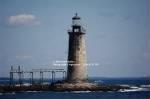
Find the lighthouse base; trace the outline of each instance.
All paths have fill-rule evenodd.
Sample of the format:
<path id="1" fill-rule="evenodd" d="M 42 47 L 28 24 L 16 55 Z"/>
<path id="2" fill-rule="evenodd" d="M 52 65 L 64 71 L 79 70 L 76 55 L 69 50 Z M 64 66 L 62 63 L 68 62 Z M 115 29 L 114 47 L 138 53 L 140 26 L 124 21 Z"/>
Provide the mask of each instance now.
<path id="1" fill-rule="evenodd" d="M 121 89 L 127 89 L 130 87 L 126 87 L 118 85 L 103 85 L 95 83 L 84 82 L 74 83 L 62 82 L 64 83 L 55 83 L 53 86 L 53 91 L 117 91 Z"/>
<path id="2" fill-rule="evenodd" d="M 105 85 L 101 84 L 103 85 L 100 84 L 83 82 L 84 83 L 71 83 L 64 82 L 60 83 L 55 83 L 51 85 L 38 85 L 24 86 L 26 85 L 18 86 L 11 86 L 7 85 L 5 86 L 1 85 L 0 88 L 0 93 L 15 92 L 30 91 L 52 91 L 57 92 L 72 91 L 116 91 L 128 89 L 133 89 L 129 86 L 113 85 Z"/>
<path id="3" fill-rule="evenodd" d="M 85 82 L 71 83 L 66 82 L 64 83 L 60 83 L 54 84 L 55 89 L 54 87 L 55 91 L 81 91 L 92 90 L 96 90 L 96 87 L 97 89 L 99 85 L 98 84 Z"/>

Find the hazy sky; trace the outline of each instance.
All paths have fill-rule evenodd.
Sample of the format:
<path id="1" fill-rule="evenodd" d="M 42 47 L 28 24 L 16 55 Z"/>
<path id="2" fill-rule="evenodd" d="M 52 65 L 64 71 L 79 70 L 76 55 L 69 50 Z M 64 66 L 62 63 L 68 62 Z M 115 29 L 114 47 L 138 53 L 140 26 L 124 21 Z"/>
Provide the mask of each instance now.
<path id="1" fill-rule="evenodd" d="M 88 69 L 89 76 L 110 77 L 136 77 L 149 76 L 148 55 L 148 0 L 0 0 L 0 76 L 9 76 L 10 65 L 16 66 L 21 65 L 24 70 L 29 70 L 37 68 L 67 68 L 65 67 L 52 66 L 55 61 L 67 61 L 68 43 L 68 37 L 67 30 L 71 28 L 71 19 L 77 11 L 82 20 L 81 21 L 83 26 L 86 30 L 86 41 L 87 59 L 87 63 L 98 63 L 98 66 L 89 66 Z"/>

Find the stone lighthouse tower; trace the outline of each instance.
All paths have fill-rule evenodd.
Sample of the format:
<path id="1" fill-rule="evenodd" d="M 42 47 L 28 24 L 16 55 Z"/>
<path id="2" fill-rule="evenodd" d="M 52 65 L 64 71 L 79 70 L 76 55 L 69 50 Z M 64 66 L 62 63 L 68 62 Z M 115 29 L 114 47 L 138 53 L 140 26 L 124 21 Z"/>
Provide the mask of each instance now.
<path id="1" fill-rule="evenodd" d="M 84 37 L 85 35 L 85 31 L 81 25 L 80 23 L 80 19 L 81 19 L 77 14 L 77 12 L 73 18 L 72 16 L 72 29 L 68 31 L 69 36 L 69 40 L 68 57 L 68 63 L 67 80 L 69 82 L 83 82 L 87 81 L 88 77 L 87 73 L 86 56 L 85 41 Z"/>

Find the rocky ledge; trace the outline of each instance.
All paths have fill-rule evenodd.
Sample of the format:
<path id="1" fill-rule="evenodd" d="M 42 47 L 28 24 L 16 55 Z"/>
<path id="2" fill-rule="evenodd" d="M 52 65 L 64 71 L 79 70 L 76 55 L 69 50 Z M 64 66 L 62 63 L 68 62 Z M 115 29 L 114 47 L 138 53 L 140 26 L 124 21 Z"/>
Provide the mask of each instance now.
<path id="1" fill-rule="evenodd" d="M 93 83 L 84 82 L 76 83 L 59 82 L 49 85 L 36 85 L 24 86 L 26 85 L 18 86 L 0 86 L 0 93 L 10 92 L 14 92 L 29 91 L 57 91 L 61 92 L 66 91 L 117 91 L 126 89 L 130 89 L 131 88 L 127 86 L 113 85 L 104 85 Z"/>
<path id="2" fill-rule="evenodd" d="M 54 89 L 52 90 L 57 91 L 117 91 L 123 89 L 129 89 L 131 88 L 127 86 L 113 85 L 102 85 L 94 83 L 90 83 L 86 82 L 88 83 L 84 82 L 86 83 L 58 83 L 54 84 Z"/>

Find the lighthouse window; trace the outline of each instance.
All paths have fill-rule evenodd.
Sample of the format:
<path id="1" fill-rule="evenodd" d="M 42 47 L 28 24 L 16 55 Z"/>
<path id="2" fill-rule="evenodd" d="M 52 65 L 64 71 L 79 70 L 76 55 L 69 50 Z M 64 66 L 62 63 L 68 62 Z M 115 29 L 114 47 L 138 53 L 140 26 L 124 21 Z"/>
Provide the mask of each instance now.
<path id="1" fill-rule="evenodd" d="M 79 32 L 78 29 L 73 30 L 76 32 Z"/>

